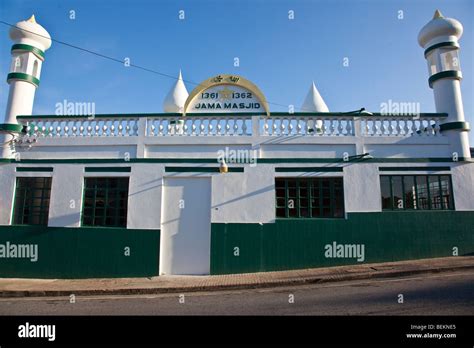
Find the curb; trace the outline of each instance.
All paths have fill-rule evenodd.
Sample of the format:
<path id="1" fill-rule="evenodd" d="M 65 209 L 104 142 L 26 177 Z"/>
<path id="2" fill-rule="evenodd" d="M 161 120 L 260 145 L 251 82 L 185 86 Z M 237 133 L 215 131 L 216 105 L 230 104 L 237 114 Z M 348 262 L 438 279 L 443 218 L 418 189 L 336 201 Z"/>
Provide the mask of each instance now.
<path id="1" fill-rule="evenodd" d="M 247 283 L 216 285 L 210 285 L 179 287 L 145 288 L 129 288 L 107 289 L 75 290 L 47 290 L 43 291 L 37 290 L 10 290 L 0 291 L 0 298 L 37 297 L 56 297 L 69 296 L 73 294 L 77 296 L 110 295 L 139 295 L 196 292 L 253 289 L 279 287 L 329 283 L 336 282 L 356 280 L 394 278 L 406 276 L 422 274 L 439 273 L 474 269 L 474 264 L 470 265 L 453 266 L 429 269 L 399 270 L 368 273 L 332 275 L 298 278 L 287 280 L 274 280 L 258 283 Z"/>

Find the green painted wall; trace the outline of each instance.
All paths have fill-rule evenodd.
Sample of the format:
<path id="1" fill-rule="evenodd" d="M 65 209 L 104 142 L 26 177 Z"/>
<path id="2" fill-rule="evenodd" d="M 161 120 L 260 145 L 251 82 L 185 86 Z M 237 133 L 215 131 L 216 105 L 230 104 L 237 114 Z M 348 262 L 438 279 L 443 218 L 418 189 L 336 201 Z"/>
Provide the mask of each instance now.
<path id="1" fill-rule="evenodd" d="M 348 219 L 308 219 L 278 220 L 273 224 L 212 224 L 211 241 L 211 274 L 220 274 L 254 272 L 345 265 L 359 263 L 354 259 L 326 258 L 324 246 L 335 241 L 342 244 L 365 244 L 365 263 L 452 256 L 452 247 L 459 247 L 459 255 L 474 255 L 474 212 L 447 211 L 437 212 L 424 212 L 348 213 Z M 239 247 L 239 256 L 234 256 L 234 247 Z"/>
<path id="2" fill-rule="evenodd" d="M 0 244 L 4 244 L 8 241 L 12 244 L 38 244 L 38 261 L 32 262 L 28 259 L 0 258 L 0 277 L 39 278 L 86 278 L 109 277 L 145 277 L 158 275 L 158 269 L 160 234 L 160 230 L 136 230 L 116 228 L 63 228 L 36 226 L 0 226 Z M 125 247 L 130 247 L 130 256 L 124 256 Z"/>

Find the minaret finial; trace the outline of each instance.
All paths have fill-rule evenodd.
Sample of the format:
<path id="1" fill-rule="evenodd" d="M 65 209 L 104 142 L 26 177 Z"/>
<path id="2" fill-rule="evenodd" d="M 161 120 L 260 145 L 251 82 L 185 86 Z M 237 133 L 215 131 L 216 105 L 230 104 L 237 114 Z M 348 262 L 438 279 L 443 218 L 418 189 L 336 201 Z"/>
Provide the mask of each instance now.
<path id="1" fill-rule="evenodd" d="M 439 11 L 441 10 L 436 9 L 435 13 L 434 14 L 433 19 L 442 18 L 443 18 L 443 16 L 441 12 Z"/>
<path id="2" fill-rule="evenodd" d="M 32 15 L 27 21 L 32 23 L 36 23 L 35 16 L 33 13 Z"/>

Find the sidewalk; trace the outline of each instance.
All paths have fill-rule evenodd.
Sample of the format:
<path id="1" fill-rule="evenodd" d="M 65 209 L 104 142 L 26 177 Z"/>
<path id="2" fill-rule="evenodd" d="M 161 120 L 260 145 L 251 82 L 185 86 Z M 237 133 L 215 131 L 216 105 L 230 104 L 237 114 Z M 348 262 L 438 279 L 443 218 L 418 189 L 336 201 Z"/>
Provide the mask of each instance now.
<path id="1" fill-rule="evenodd" d="M 407 276 L 421 274 L 469 270 L 474 273 L 474 255 L 464 257 L 453 257 L 395 262 L 297 270 L 275 272 L 240 274 L 209 276 L 164 276 L 149 278 L 120 278 L 65 280 L 61 279 L 26 279 L 0 278 L 0 297 L 68 296 L 72 294 L 85 296 L 92 295 L 119 295 L 142 294 L 173 293 L 259 288 L 310 284 L 343 281 Z"/>

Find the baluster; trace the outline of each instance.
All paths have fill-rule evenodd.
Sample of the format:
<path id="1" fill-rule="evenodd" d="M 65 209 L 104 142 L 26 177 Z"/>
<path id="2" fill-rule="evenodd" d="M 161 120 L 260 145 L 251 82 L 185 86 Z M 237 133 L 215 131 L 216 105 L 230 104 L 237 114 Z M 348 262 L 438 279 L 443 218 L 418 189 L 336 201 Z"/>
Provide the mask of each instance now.
<path id="1" fill-rule="evenodd" d="M 247 120 L 245 117 L 242 120 L 242 135 L 245 136 L 247 135 L 247 130 L 248 128 L 246 124 Z"/>
<path id="2" fill-rule="evenodd" d="M 203 119 L 198 120 L 200 121 L 199 131 L 199 135 L 204 135 L 205 126 L 204 125 Z"/>
<path id="3" fill-rule="evenodd" d="M 380 136 L 386 135 L 385 134 L 386 128 L 385 124 L 385 120 L 383 119 L 381 119 L 380 122 Z"/>
<path id="4" fill-rule="evenodd" d="M 346 124 L 345 131 L 346 129 L 346 136 L 353 135 L 353 123 L 352 125 L 353 119 L 347 119 Z"/>
<path id="5" fill-rule="evenodd" d="M 284 121 L 285 123 L 285 119 L 280 119 L 281 124 L 280 125 L 280 129 L 281 131 L 280 135 L 284 135 L 285 133 L 285 129 L 286 127 Z"/>
<path id="6" fill-rule="evenodd" d="M 438 119 L 435 119 L 434 122 L 435 122 L 434 129 L 434 134 L 435 136 L 439 136 L 441 135 L 440 130 L 440 124 Z"/>
<path id="7" fill-rule="evenodd" d="M 330 123 L 330 131 L 329 135 L 331 136 L 335 135 L 335 131 L 336 127 L 335 126 L 335 122 L 333 118 L 331 118 Z"/>
<path id="8" fill-rule="evenodd" d="M 293 128 L 293 124 L 291 123 L 295 120 L 291 118 L 289 118 L 288 123 L 288 135 L 292 135 Z"/>
<path id="9" fill-rule="evenodd" d="M 408 123 L 408 119 L 405 119 L 404 122 L 403 131 L 403 135 L 407 136 L 409 131 Z"/>
<path id="10" fill-rule="evenodd" d="M 305 122 L 304 121 L 304 119 L 297 119 L 296 130 L 296 134 L 301 135 L 302 133 L 302 127 L 301 123 Z"/>
<path id="11" fill-rule="evenodd" d="M 338 119 L 337 122 L 338 122 L 338 126 L 337 128 L 338 134 L 336 135 L 341 136 L 345 135 L 343 133 L 343 129 L 342 122 L 345 120 L 343 119 Z"/>
<path id="12" fill-rule="evenodd" d="M 239 119 L 236 117 L 234 118 L 233 129 L 233 134 L 231 135 L 238 135 L 238 131 L 239 127 L 238 123 Z"/>
<path id="13" fill-rule="evenodd" d="M 208 123 L 208 130 L 207 135 L 212 136 L 213 134 L 213 126 L 212 124 L 213 120 L 210 116 L 209 118 Z"/>

